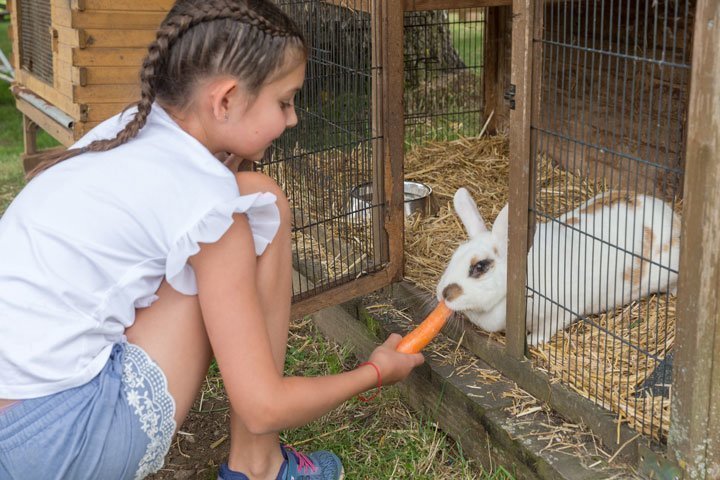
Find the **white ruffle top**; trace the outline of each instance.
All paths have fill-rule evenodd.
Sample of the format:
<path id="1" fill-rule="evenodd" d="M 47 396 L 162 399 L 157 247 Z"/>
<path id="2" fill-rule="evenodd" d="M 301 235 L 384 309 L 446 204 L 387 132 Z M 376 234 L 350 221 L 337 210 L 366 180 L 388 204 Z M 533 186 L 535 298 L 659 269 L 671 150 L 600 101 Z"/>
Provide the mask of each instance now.
<path id="1" fill-rule="evenodd" d="M 187 259 L 199 251 L 198 243 L 211 243 L 219 239 L 231 225 L 234 213 L 246 213 L 254 236 L 256 255 L 261 254 L 280 228 L 276 197 L 270 193 L 240 194 L 234 174 L 213 156 L 203 145 L 184 131 L 156 104 L 136 139 L 107 152 L 87 153 L 58 164 L 29 182 L 0 219 L 0 399 L 22 399 L 43 396 L 86 383 L 102 369 L 114 344 L 124 340 L 124 330 L 135 321 L 135 309 L 151 305 L 163 277 L 178 291 L 191 296 L 197 292 L 195 275 Z M 97 138 L 112 138 L 135 113 L 131 110 L 101 123 L 75 145 L 82 146 Z"/>

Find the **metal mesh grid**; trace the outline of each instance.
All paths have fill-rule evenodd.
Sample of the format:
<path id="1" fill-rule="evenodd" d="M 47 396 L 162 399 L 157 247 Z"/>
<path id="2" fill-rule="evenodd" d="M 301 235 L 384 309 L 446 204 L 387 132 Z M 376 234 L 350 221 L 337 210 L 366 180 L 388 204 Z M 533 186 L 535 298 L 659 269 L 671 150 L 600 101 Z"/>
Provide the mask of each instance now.
<path id="1" fill-rule="evenodd" d="M 477 136 L 483 125 L 483 60 L 486 8 L 466 8 L 465 9 L 406 12 L 404 21 L 405 29 L 405 111 L 406 145 L 411 146 L 430 140 L 449 140 L 464 136 Z"/>
<path id="2" fill-rule="evenodd" d="M 609 410 L 656 443 L 663 444 L 667 437 L 674 328 L 674 299 L 672 278 L 677 275 L 683 171 L 684 121 L 687 104 L 694 2 L 663 0 L 607 0 L 577 1 L 537 2 L 536 18 L 542 18 L 542 29 L 535 29 L 534 46 L 542 48 L 542 65 L 531 129 L 535 171 L 550 163 L 572 173 L 558 186 L 533 185 L 531 213 L 537 223 L 532 253 L 528 261 L 528 322 L 532 331 L 552 326 L 559 331 L 543 349 L 544 365 L 565 384 Z M 589 191 L 608 192 L 588 208 Z M 573 205 L 559 204 L 554 194 L 578 200 Z M 635 197 L 642 192 L 665 202 Z"/>
<path id="3" fill-rule="evenodd" d="M 318 0 L 282 0 L 277 2 L 302 28 L 310 50 L 305 83 L 295 102 L 299 121 L 297 127 L 286 132 L 275 144 L 260 168 L 279 181 L 287 193 L 295 218 L 293 230 L 293 267 L 305 278 L 293 287 L 294 300 L 305 298 L 363 275 L 380 270 L 387 261 L 388 253 L 384 244 L 380 239 L 384 206 L 373 193 L 374 151 L 382 137 L 373 133 L 373 125 L 377 128 L 378 120 L 373 118 L 372 99 L 372 82 L 381 66 L 371 60 L 372 30 L 370 13 L 361 11 L 367 1 L 344 1 L 342 7 Z"/>
<path id="4" fill-rule="evenodd" d="M 19 25 L 19 45 L 20 67 L 31 73 L 39 79 L 49 84 L 53 84 L 53 60 L 50 28 L 51 24 L 51 15 L 50 0 L 18 1 L 17 6 Z"/>

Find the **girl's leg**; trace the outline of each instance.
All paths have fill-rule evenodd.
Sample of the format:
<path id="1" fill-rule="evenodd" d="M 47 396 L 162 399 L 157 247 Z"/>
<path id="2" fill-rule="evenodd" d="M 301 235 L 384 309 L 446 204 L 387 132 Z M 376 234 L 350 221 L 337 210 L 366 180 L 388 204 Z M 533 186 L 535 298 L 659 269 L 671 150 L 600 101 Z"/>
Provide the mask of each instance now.
<path id="1" fill-rule="evenodd" d="M 281 226 L 275 238 L 258 259 L 257 277 L 256 281 L 278 372 L 283 373 L 287 344 L 290 314 L 290 304 L 292 283 L 291 256 L 291 223 L 290 210 L 284 194 L 274 181 L 263 175 L 252 172 L 237 173 L 238 184 L 241 194 L 248 194 L 260 191 L 269 191 L 276 194 L 281 217 Z M 228 465 L 230 469 L 243 472 L 254 478 L 275 478 L 283 460 L 279 447 L 279 438 L 277 434 L 259 435 L 250 434 L 236 415 L 231 414 L 231 439 Z"/>
<path id="2" fill-rule="evenodd" d="M 157 292 L 158 298 L 150 307 L 136 310 L 136 322 L 125 333 L 129 342 L 142 348 L 160 367 L 167 378 L 169 391 L 176 404 L 175 419 L 178 428 L 182 424 L 194 401 L 207 372 L 211 357 L 211 348 L 204 326 L 197 297 L 184 295 L 174 289 L 164 280 Z"/>
<path id="3" fill-rule="evenodd" d="M 152 306 L 137 311 L 135 324 L 125 331 L 129 341 L 143 348 L 153 360 L 157 362 L 167 377 L 169 390 L 176 403 L 175 419 L 178 426 L 182 424 L 196 397 L 209 366 L 211 351 L 197 297 L 182 295 L 164 281 L 157 293 L 159 298 Z M 274 181 L 265 175 L 252 172 L 237 173 L 238 184 L 242 195 L 260 191 L 269 191 L 277 194 L 281 217 L 281 226 L 277 236 L 258 259 L 257 282 L 273 352 L 279 372 L 283 372 L 289 325 L 291 282 L 290 212 L 285 195 Z M 231 412 L 231 444 L 228 464 L 231 469 L 244 472 L 254 478 L 274 478 L 282 462 L 278 434 L 251 435 L 239 419 Z"/>

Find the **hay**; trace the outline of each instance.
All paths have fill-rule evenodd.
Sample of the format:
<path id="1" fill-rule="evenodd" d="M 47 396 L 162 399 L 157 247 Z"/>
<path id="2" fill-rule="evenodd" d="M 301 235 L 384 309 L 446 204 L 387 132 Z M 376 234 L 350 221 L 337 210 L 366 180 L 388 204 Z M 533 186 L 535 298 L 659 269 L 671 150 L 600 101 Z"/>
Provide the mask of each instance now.
<path id="1" fill-rule="evenodd" d="M 297 148 L 294 152 L 284 152 L 291 160 L 264 165 L 264 170 L 277 181 L 287 194 L 294 217 L 293 247 L 293 265 L 317 287 L 340 280 L 355 278 L 377 267 L 372 238 L 372 211 L 358 212 L 348 215 L 351 206 L 348 194 L 352 188 L 372 180 L 369 165 L 370 148 L 368 144 L 361 144 L 350 150 L 335 149 L 309 154 Z"/>
<path id="2" fill-rule="evenodd" d="M 604 314 L 592 316 L 555 335 L 551 341 L 538 348 L 530 348 L 531 357 L 537 367 L 597 404 L 614 412 L 620 420 L 645 435 L 660 441 L 666 438 L 669 425 L 669 398 L 648 396 L 640 393 L 640 387 L 661 359 L 670 351 L 674 339 L 675 297 L 666 295 L 653 295 Z M 483 218 L 490 224 L 507 201 L 508 191 L 509 162 L 508 140 L 504 137 L 486 137 L 428 144 L 407 153 L 405 167 L 406 179 L 424 182 L 432 186 L 439 207 L 438 214 L 432 217 L 412 216 L 406 220 L 405 277 L 426 291 L 432 293 L 453 251 L 467 236 L 452 209 L 452 196 L 457 188 L 466 186 L 477 203 Z M 553 216 L 560 215 L 608 188 L 605 184 L 595 182 L 562 169 L 541 155 L 536 175 L 537 209 Z M 504 344 L 504 335 L 492 334 L 493 338 Z"/>

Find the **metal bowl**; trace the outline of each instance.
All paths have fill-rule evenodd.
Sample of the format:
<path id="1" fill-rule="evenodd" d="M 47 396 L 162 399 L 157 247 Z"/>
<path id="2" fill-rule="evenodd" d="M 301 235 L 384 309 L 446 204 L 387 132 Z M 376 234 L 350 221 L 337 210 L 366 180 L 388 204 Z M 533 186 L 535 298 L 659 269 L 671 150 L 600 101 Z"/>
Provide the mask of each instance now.
<path id="1" fill-rule="evenodd" d="M 404 214 L 406 217 L 414 213 L 419 212 L 425 215 L 432 215 L 435 211 L 435 204 L 432 197 L 432 188 L 425 184 L 418 182 L 404 181 Z M 353 219 L 364 218 L 370 214 L 373 204 L 373 187 L 372 183 L 364 183 L 351 189 L 348 209 Z"/>
<path id="2" fill-rule="evenodd" d="M 409 181 L 404 181 L 404 213 L 406 217 L 414 213 L 419 212 L 424 215 L 432 215 L 434 212 L 434 203 L 432 197 L 432 188 L 424 183 Z"/>

